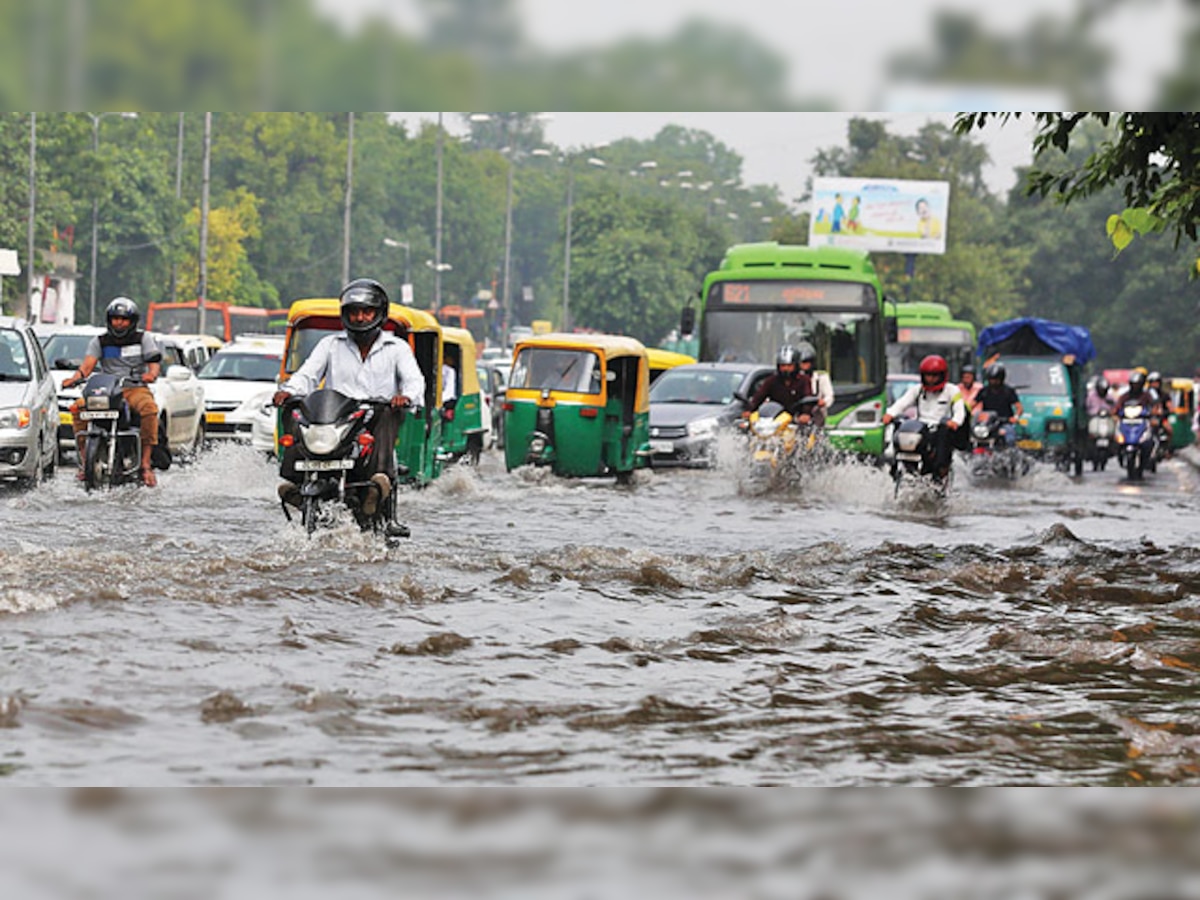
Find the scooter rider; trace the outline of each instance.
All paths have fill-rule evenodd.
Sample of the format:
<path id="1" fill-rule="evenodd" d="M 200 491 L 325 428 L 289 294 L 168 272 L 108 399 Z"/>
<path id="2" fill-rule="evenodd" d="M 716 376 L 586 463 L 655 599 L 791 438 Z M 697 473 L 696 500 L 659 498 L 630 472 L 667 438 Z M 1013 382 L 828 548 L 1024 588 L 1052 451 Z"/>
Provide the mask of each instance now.
<path id="1" fill-rule="evenodd" d="M 63 381 L 63 387 L 72 387 L 88 378 L 98 364 L 102 373 L 125 377 L 137 383 L 123 389 L 123 396 L 130 409 L 140 417 L 139 429 L 141 450 L 140 473 L 144 486 L 153 487 L 158 483 L 151 464 L 152 451 L 158 441 L 158 408 L 148 385 L 154 382 L 160 374 L 162 354 L 157 342 L 152 336 L 138 329 L 140 313 L 137 303 L 126 297 L 116 297 L 106 307 L 106 332 L 91 339 L 86 349 L 84 359 L 78 370 Z M 84 432 L 88 426 L 78 417 L 83 405 L 81 399 L 72 406 L 72 426 L 79 454 L 78 480 L 84 479 Z"/>
<path id="2" fill-rule="evenodd" d="M 1169 399 L 1164 389 L 1162 375 L 1157 371 L 1151 371 L 1146 377 L 1146 389 L 1154 398 L 1152 405 L 1154 412 L 1159 418 L 1161 431 L 1166 435 L 1165 446 L 1169 448 L 1173 437 L 1173 428 L 1170 422 L 1168 405 Z"/>
<path id="3" fill-rule="evenodd" d="M 1115 410 L 1115 400 L 1110 391 L 1110 385 L 1107 379 L 1102 375 L 1096 378 L 1086 398 L 1086 411 L 1090 417 L 1102 414 L 1106 412 L 1112 414 Z"/>
<path id="4" fill-rule="evenodd" d="M 1002 363 L 996 362 L 988 366 L 985 372 L 987 382 L 977 395 L 972 410 L 973 414 L 983 411 L 996 416 L 1002 420 L 1001 432 L 1007 446 L 1012 447 L 1016 441 L 1016 424 L 1023 411 L 1023 406 L 1015 389 L 1006 384 L 1006 369 Z"/>
<path id="5" fill-rule="evenodd" d="M 936 438 L 935 470 L 940 478 L 948 475 L 952 448 L 964 449 L 966 433 L 964 427 L 967 411 L 957 387 L 948 382 L 948 362 L 939 355 L 934 354 L 924 357 L 919 366 L 920 382 L 912 386 L 887 409 L 882 424 L 887 425 L 909 408 L 915 407 L 920 420 L 935 430 Z"/>
<path id="6" fill-rule="evenodd" d="M 776 372 L 764 379 L 750 401 L 743 415 L 748 416 L 769 399 L 777 402 L 801 424 L 808 424 L 811 420 L 811 404 L 802 404 L 803 399 L 813 396 L 812 378 L 800 371 L 800 355 L 796 347 L 785 343 L 780 349 L 776 358 Z"/>
<path id="7" fill-rule="evenodd" d="M 813 413 L 815 423 L 823 427 L 827 413 L 834 401 L 834 392 L 829 375 L 824 372 L 820 372 L 815 369 L 816 359 L 816 352 L 814 347 L 806 341 L 802 341 L 797 347 L 801 373 L 809 376 L 812 382 L 813 393 L 819 398 L 817 408 Z"/>
<path id="8" fill-rule="evenodd" d="M 380 503 L 390 495 L 395 473 L 394 448 L 399 427 L 401 408 L 421 404 L 425 394 L 425 379 L 407 342 L 382 330 L 388 316 L 389 299 L 381 283 L 370 279 L 356 279 L 345 286 L 340 295 L 340 313 L 344 331 L 327 336 L 319 341 L 308 358 L 274 395 L 273 401 L 278 407 L 294 396 L 306 396 L 324 381 L 325 387 L 357 400 L 386 403 L 368 426 L 375 438 L 373 453 L 366 465 L 375 489 L 367 492 L 362 508 L 365 515 L 374 515 Z M 296 507 L 300 505 L 299 488 L 289 480 L 279 486 L 280 498 Z"/>

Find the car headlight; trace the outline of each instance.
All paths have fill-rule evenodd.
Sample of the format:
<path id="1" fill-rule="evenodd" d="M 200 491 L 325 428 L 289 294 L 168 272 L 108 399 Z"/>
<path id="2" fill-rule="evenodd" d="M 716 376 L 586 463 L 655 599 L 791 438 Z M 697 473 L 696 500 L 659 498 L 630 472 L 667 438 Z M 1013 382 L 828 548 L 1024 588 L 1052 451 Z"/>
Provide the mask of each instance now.
<path id="1" fill-rule="evenodd" d="M 719 420 L 715 417 L 705 417 L 688 423 L 686 427 L 687 433 L 690 437 L 707 437 L 715 434 L 719 427 Z"/>
<path id="2" fill-rule="evenodd" d="M 350 423 L 335 425 L 330 424 L 301 426 L 300 431 L 305 447 L 312 452 L 321 455 L 332 453 L 340 444 L 350 428 Z"/>
<path id="3" fill-rule="evenodd" d="M 11 408 L 0 410 L 0 428 L 5 429 L 25 429 L 30 426 L 32 419 L 31 411 L 29 408 L 22 407 L 18 408 Z"/>

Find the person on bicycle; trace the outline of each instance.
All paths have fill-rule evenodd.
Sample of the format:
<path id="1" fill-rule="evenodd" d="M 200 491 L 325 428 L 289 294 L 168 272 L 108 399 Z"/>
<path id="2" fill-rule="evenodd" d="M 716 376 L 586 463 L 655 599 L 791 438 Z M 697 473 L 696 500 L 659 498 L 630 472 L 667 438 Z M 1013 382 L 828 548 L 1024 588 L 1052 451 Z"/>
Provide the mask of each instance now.
<path id="1" fill-rule="evenodd" d="M 144 486 L 153 487 L 158 483 L 151 463 L 152 452 L 158 441 L 158 408 L 149 386 L 160 376 L 162 352 L 154 337 L 138 329 L 140 310 L 134 301 L 126 297 L 116 297 L 106 307 L 106 332 L 91 339 L 85 351 L 84 359 L 78 370 L 63 381 L 63 387 L 72 387 L 86 380 L 98 365 L 102 373 L 127 378 L 127 386 L 123 390 L 124 399 L 130 408 L 140 419 L 139 427 L 141 448 L 140 473 Z M 84 480 L 84 432 L 88 425 L 78 416 L 84 405 L 82 398 L 72 405 L 72 425 L 79 456 L 78 480 Z"/>
<path id="2" fill-rule="evenodd" d="M 283 405 L 289 398 L 306 396 L 320 385 L 357 400 L 388 404 L 373 417 L 369 429 L 375 437 L 373 452 L 366 465 L 366 472 L 376 489 L 367 491 L 362 508 L 365 514 L 374 515 L 380 503 L 391 494 L 395 473 L 395 445 L 403 408 L 423 403 L 426 389 L 425 379 L 407 342 L 396 335 L 383 331 L 391 301 L 380 282 L 366 278 L 353 280 L 344 287 L 340 295 L 340 315 L 344 331 L 321 338 L 308 358 L 273 396 L 274 405 Z M 284 481 L 279 487 L 280 498 L 296 507 L 300 505 L 299 488 L 291 481 Z"/>

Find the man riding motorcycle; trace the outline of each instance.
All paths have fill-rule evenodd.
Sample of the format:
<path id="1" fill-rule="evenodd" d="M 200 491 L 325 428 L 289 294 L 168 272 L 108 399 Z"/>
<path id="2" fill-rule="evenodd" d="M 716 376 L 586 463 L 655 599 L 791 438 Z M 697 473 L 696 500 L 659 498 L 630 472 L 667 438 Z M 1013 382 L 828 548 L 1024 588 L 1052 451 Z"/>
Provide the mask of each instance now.
<path id="1" fill-rule="evenodd" d="M 813 385 L 811 377 L 800 370 L 800 354 L 796 347 L 785 343 L 780 349 L 776 358 L 776 372 L 764 379 L 751 399 L 743 415 L 748 417 L 768 400 L 778 402 L 800 424 L 808 424 L 812 419 L 812 403 L 802 402 L 813 396 Z"/>
<path id="2" fill-rule="evenodd" d="M 144 486 L 154 487 L 157 483 L 151 462 L 152 452 L 158 440 L 158 409 L 149 386 L 160 375 L 162 352 L 154 338 L 137 328 L 141 313 L 136 303 L 127 297 L 116 297 L 106 307 L 106 332 L 93 338 L 86 349 L 84 359 L 78 370 L 63 381 L 63 387 L 72 387 L 88 378 L 98 364 L 102 373 L 128 378 L 134 383 L 123 390 L 123 396 L 130 409 L 140 417 L 139 429 L 141 450 L 140 473 Z M 78 480 L 84 480 L 84 434 L 88 424 L 78 416 L 84 405 L 82 399 L 72 405 L 72 425 L 79 456 Z"/>
<path id="3" fill-rule="evenodd" d="M 1173 429 L 1169 416 L 1169 397 L 1163 386 L 1163 376 L 1157 371 L 1151 371 L 1146 377 L 1146 389 L 1155 398 L 1151 405 L 1155 415 L 1159 417 L 1159 427 L 1165 435 L 1165 447 L 1170 448 L 1173 437 Z"/>
<path id="4" fill-rule="evenodd" d="M 967 411 L 957 387 L 948 383 L 948 362 L 941 355 L 932 354 L 925 357 L 919 365 L 920 382 L 912 386 L 887 409 L 882 424 L 887 425 L 907 410 L 915 406 L 918 419 L 935 430 L 936 436 L 934 471 L 943 479 L 949 472 L 951 450 L 955 448 L 965 449 L 966 430 L 962 427 L 966 420 Z"/>
<path id="5" fill-rule="evenodd" d="M 1089 416 L 1101 415 L 1106 412 L 1111 413 L 1115 411 L 1116 404 L 1115 399 L 1110 392 L 1110 385 L 1107 379 L 1102 375 L 1096 378 L 1086 398 L 1086 410 Z"/>
<path id="6" fill-rule="evenodd" d="M 1007 446 L 1012 447 L 1016 441 L 1016 424 L 1023 411 L 1023 406 L 1015 389 L 1006 384 L 1006 369 L 1002 363 L 996 362 L 988 366 L 985 372 L 987 384 L 977 393 L 972 409 L 972 413 L 986 412 L 996 416 L 1004 423 L 1000 428 Z"/>
<path id="7" fill-rule="evenodd" d="M 372 454 L 365 466 L 374 490 L 368 490 L 362 506 L 362 512 L 371 517 L 390 494 L 395 480 L 395 445 L 400 423 L 400 409 L 421 403 L 425 394 L 425 379 L 407 342 L 382 329 L 387 319 L 390 301 L 382 284 L 370 279 L 356 279 L 345 286 L 340 295 L 340 313 L 344 331 L 321 338 L 307 359 L 274 395 L 273 401 L 278 407 L 294 396 L 304 397 L 324 382 L 324 387 L 356 400 L 387 404 L 367 427 L 375 437 Z M 296 507 L 300 506 L 300 490 L 294 482 L 286 480 L 278 486 L 281 499 Z"/>

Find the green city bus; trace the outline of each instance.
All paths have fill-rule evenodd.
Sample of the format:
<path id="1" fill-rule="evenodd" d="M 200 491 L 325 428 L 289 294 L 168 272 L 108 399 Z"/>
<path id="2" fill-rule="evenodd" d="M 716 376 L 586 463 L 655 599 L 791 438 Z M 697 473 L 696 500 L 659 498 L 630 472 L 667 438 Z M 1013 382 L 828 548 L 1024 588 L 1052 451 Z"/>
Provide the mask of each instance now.
<path id="1" fill-rule="evenodd" d="M 889 299 L 885 304 L 888 339 L 886 353 L 888 374 L 917 374 L 920 361 L 927 355 L 936 354 L 943 356 L 949 364 L 951 381 L 960 381 L 963 366 L 971 363 L 975 351 L 976 333 L 973 324 L 968 321 L 954 319 L 948 305 L 931 302 L 896 302 Z"/>
<path id="2" fill-rule="evenodd" d="M 882 416 L 886 403 L 885 333 L 881 285 L 867 253 L 856 249 L 791 245 L 765 242 L 730 246 L 717 270 L 709 273 L 702 284 L 699 359 L 703 361 L 746 361 L 772 364 L 780 345 L 808 341 L 817 351 L 817 368 L 829 373 L 836 399 L 827 416 L 827 433 L 834 447 L 877 457 L 882 453 Z M 686 334 L 694 329 L 694 309 L 686 307 L 680 331 Z"/>

